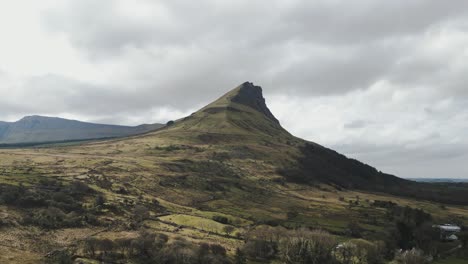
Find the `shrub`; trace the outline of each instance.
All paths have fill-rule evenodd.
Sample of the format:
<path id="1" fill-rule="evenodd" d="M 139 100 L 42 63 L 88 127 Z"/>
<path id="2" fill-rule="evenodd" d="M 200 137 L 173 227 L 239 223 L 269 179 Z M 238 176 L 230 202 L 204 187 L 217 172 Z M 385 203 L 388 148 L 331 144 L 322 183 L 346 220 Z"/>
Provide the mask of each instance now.
<path id="1" fill-rule="evenodd" d="M 88 193 L 92 193 L 93 191 L 87 184 L 79 181 L 73 181 L 69 186 L 68 188 L 71 194 L 74 195 L 83 195 Z"/>
<path id="2" fill-rule="evenodd" d="M 136 205 L 133 210 L 133 219 L 134 217 L 135 221 L 140 222 L 145 220 L 149 218 L 150 217 L 150 213 L 147 207 L 146 207 L 142 205 Z"/>
<path id="3" fill-rule="evenodd" d="M 61 210 L 57 208 L 53 207 L 50 207 L 46 209 L 41 209 L 32 213 L 33 214 L 26 218 L 27 223 L 39 226 L 43 228 L 49 229 L 53 229 L 63 227 L 66 216 L 66 214 Z"/>
<path id="4" fill-rule="evenodd" d="M 247 262 L 247 261 L 246 257 L 244 253 L 241 249 L 237 248 L 235 253 L 234 258 L 235 264 L 246 264 Z"/>
<path id="5" fill-rule="evenodd" d="M 229 236 L 230 235 L 235 231 L 235 228 L 233 226 L 227 225 L 223 227 L 223 232 L 224 230 L 225 234 Z"/>
<path id="6" fill-rule="evenodd" d="M 277 244 L 278 243 L 261 240 L 249 240 L 244 246 L 242 251 L 246 253 L 247 256 L 251 259 L 267 260 L 270 259 L 274 258 L 277 252 Z"/>
<path id="7" fill-rule="evenodd" d="M 356 222 L 351 222 L 349 223 L 348 223 L 346 231 L 347 235 L 355 238 L 359 238 L 362 237 L 362 232 L 363 230 L 361 226 Z"/>
<path id="8" fill-rule="evenodd" d="M 54 207 L 50 207 L 45 209 L 41 209 L 34 211 L 24 218 L 24 223 L 34 225 L 47 229 L 54 229 L 66 227 L 76 227 L 81 226 L 81 218 L 79 214 L 73 212 L 68 214 L 64 213 L 61 209 Z"/>
<path id="9" fill-rule="evenodd" d="M 51 264 L 58 264 L 56 263 L 63 264 L 71 264 L 73 263 L 72 254 L 67 250 L 57 250 L 47 255 L 47 257 L 45 261 L 46 264 L 50 263 Z"/>
<path id="10" fill-rule="evenodd" d="M 424 256 L 424 255 L 422 251 L 417 249 L 411 249 L 413 250 L 405 251 L 401 251 L 396 254 L 395 260 L 400 264 L 425 264 L 429 263 L 428 257 Z"/>
<path id="11" fill-rule="evenodd" d="M 181 239 L 182 240 L 177 240 L 170 244 L 164 247 L 160 253 L 160 261 L 163 263 L 196 263 L 197 255 L 192 243 L 190 243 L 185 240 Z"/>
<path id="12" fill-rule="evenodd" d="M 223 246 L 215 244 L 211 244 L 213 245 L 210 245 L 210 249 L 213 254 L 216 255 L 226 256 L 226 250 Z"/>
<path id="13" fill-rule="evenodd" d="M 100 194 L 96 196 L 95 201 L 95 206 L 103 206 L 105 204 L 106 200 L 106 198 L 102 195 Z"/>
<path id="14" fill-rule="evenodd" d="M 301 229 L 293 231 L 289 231 L 280 238 L 279 243 L 280 259 L 286 263 L 299 263 L 322 264 L 332 263 L 333 259 L 332 252 L 336 244 L 336 241 L 334 237 L 327 233 L 322 231 L 312 231 L 305 229 Z"/>
<path id="15" fill-rule="evenodd" d="M 229 219 L 228 218 L 223 216 L 218 216 L 216 215 L 212 217 L 213 220 L 220 223 L 224 224 L 228 224 L 229 223 Z"/>

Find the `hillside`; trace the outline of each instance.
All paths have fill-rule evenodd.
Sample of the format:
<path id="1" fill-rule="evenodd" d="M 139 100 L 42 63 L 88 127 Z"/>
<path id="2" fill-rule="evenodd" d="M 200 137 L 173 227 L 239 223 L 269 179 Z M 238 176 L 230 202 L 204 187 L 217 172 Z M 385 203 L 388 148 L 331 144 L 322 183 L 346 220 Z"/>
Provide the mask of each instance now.
<path id="1" fill-rule="evenodd" d="M 127 126 L 108 125 L 89 123 L 59 118 L 39 116 L 27 116 L 16 122 L 0 122 L 0 144 L 35 143 L 52 142 L 106 138 L 120 137 L 144 133 L 160 128 L 164 125 L 160 124 L 142 125 L 133 127 Z"/>
<path id="2" fill-rule="evenodd" d="M 260 88 L 250 83 L 244 83 L 206 107 L 159 130 L 130 137 L 62 147 L 0 150 L 0 241 L 0 262 L 34 263 L 42 259 L 61 257 L 77 260 L 96 260 L 113 263 L 208 263 L 234 263 L 237 248 L 247 255 L 250 263 L 284 261 L 285 238 L 316 239 L 321 242 L 329 241 L 324 258 L 329 259 L 338 242 L 359 238 L 371 246 L 385 244 L 378 248 L 381 259 L 393 256 L 397 248 L 410 249 L 414 246 L 428 247 L 427 240 L 423 245 L 418 234 L 428 234 L 422 228 L 434 223 L 456 221 L 462 224 L 468 223 L 468 188 L 465 184 L 445 185 L 412 182 L 390 175 L 317 144 L 297 138 L 284 129 L 268 108 Z M 295 232 L 295 227 L 322 231 L 303 231 Z M 336 263 L 327 261 L 286 263 Z M 225 250 L 212 246 L 220 244 Z"/>
<path id="3" fill-rule="evenodd" d="M 271 162 L 275 164 L 275 171 L 271 174 L 282 176 L 285 181 L 308 185 L 319 184 L 328 184 L 340 188 L 373 191 L 438 201 L 462 204 L 468 204 L 468 197 L 463 188 L 440 188 L 436 186 L 406 180 L 387 174 L 383 173 L 368 165 L 347 157 L 316 143 L 303 140 L 293 136 L 283 128 L 268 108 L 263 97 L 261 88 L 250 83 L 246 82 L 190 116 L 177 121 L 174 125 L 166 129 L 158 136 L 163 137 L 169 133 L 174 137 L 178 136 L 187 140 L 200 140 L 206 143 L 231 146 L 231 144 L 255 146 L 263 146 L 263 150 L 257 153 L 257 158 L 263 160 L 271 158 Z M 274 150 L 286 151 L 283 155 L 270 157 Z M 245 148 L 243 155 L 249 155 L 249 149 Z M 229 155 L 229 150 L 224 154 Z"/>

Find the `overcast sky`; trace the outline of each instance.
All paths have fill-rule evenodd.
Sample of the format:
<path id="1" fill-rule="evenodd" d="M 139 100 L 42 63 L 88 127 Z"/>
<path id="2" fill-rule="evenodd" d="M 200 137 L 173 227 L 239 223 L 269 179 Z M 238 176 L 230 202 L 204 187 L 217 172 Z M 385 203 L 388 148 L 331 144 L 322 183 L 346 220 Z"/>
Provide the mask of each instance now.
<path id="1" fill-rule="evenodd" d="M 468 0 L 411 0 L 357 0 L 353 1 L 267 0 L 237 0 L 233 1 L 205 0 L 166 0 L 12 0 L 0 2 L 0 120 L 14 121 L 25 115 L 37 114 L 78 119 L 86 121 L 133 125 L 142 123 L 165 122 L 191 113 L 244 81 L 251 81 L 263 87 L 270 108 L 286 128 L 296 135 L 321 144 L 368 163 L 383 171 L 403 177 L 468 177 Z"/>

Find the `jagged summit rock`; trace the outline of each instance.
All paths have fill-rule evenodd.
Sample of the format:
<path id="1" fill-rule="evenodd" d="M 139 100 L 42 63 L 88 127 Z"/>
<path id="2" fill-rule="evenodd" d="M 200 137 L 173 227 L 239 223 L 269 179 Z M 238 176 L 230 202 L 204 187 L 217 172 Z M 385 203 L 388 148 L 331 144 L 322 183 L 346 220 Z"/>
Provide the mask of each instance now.
<path id="1" fill-rule="evenodd" d="M 263 96 L 262 88 L 260 86 L 256 86 L 250 82 L 246 82 L 241 85 L 234 90 L 238 93 L 230 100 L 236 103 L 242 104 L 250 107 L 254 109 L 263 114 L 276 123 L 279 124 L 279 122 L 271 112 L 267 106 L 265 99 Z"/>
<path id="2" fill-rule="evenodd" d="M 220 110 L 223 109 L 232 110 L 238 106 L 246 106 L 262 114 L 270 120 L 279 125 L 279 122 L 267 106 L 265 99 L 263 96 L 263 92 L 261 87 L 257 86 L 250 82 L 245 82 L 238 86 L 224 95 L 220 98 L 212 103 L 200 110 L 203 111 L 214 111 L 209 109 L 216 109 Z"/>

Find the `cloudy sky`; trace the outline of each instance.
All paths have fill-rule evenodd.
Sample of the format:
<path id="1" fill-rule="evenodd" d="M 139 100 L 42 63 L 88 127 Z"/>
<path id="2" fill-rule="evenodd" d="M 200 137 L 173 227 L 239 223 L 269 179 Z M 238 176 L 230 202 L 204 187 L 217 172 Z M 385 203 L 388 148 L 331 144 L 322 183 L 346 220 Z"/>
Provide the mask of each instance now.
<path id="1" fill-rule="evenodd" d="M 37 114 L 72 118 L 87 121 L 134 125 L 139 123 L 162 122 L 189 114 L 247 79 L 262 87 L 270 107 L 286 128 L 296 135 L 314 141 L 371 164 L 382 170 L 404 177 L 468 177 L 468 86 L 468 1 L 402 0 L 311 1 L 307 0 L 240 0 L 230 1 L 208 0 L 191 1 L 187 0 L 17 0 L 0 2 L 0 120 L 14 121 L 25 115 Z"/>

